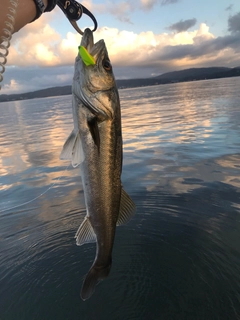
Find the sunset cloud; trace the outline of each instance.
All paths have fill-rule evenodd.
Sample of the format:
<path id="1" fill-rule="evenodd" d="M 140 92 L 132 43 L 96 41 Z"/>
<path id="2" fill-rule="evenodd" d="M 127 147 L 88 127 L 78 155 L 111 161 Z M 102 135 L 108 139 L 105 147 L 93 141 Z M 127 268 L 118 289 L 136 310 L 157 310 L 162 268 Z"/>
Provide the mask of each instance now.
<path id="1" fill-rule="evenodd" d="M 181 59 L 188 56 L 206 42 L 216 38 L 209 31 L 209 27 L 205 24 L 201 24 L 197 30 L 193 31 L 184 31 L 180 33 L 169 33 L 155 34 L 151 31 L 143 32 L 137 34 L 133 32 L 124 30 L 120 31 L 115 28 L 110 28 L 104 27 L 97 30 L 94 35 L 96 41 L 101 39 L 105 40 L 112 63 L 117 66 L 126 66 L 159 65 L 169 57 L 169 59 Z M 44 21 L 42 24 L 38 23 L 38 26 L 34 26 L 34 29 L 24 30 L 24 35 L 20 34 L 14 39 L 13 44 L 10 50 L 9 60 L 9 64 L 17 66 L 53 66 L 72 65 L 76 56 L 81 37 L 77 33 L 68 32 L 64 39 Z"/>
<path id="2" fill-rule="evenodd" d="M 56 65 L 61 63 L 60 57 L 59 57 L 57 52 L 59 44 L 62 40 L 60 35 L 50 26 L 48 21 L 46 17 L 43 17 L 43 19 L 39 19 L 35 23 L 27 25 L 25 28 L 20 30 L 17 34 L 13 35 L 12 43 L 9 51 L 8 62 L 9 65 L 22 66 L 33 66 L 31 65 L 45 66 Z"/>
<path id="3" fill-rule="evenodd" d="M 240 47 L 240 32 L 238 32 L 239 14 L 235 14 L 229 18 L 228 25 L 230 33 L 224 36 L 216 37 L 210 30 L 209 26 L 205 23 L 197 25 L 195 19 L 183 20 L 173 24 L 170 31 L 156 34 L 152 31 L 136 32 L 116 28 L 104 27 L 99 28 L 94 34 L 95 42 L 104 38 L 114 69 L 116 78 L 148 77 L 152 74 L 157 75 L 166 72 L 191 67 L 218 66 L 225 66 L 232 67 L 240 65 L 239 51 Z M 65 85 L 71 83 L 74 62 L 81 39 L 80 35 L 75 32 L 68 32 L 64 35 L 57 32 L 50 23 L 53 18 L 50 14 L 42 17 L 34 23 L 30 24 L 13 36 L 12 44 L 8 58 L 8 71 L 2 93 L 6 93 L 11 90 L 16 92 L 24 87 L 23 70 L 29 90 L 34 86 L 40 89 L 56 85 Z M 188 30 L 192 26 L 192 31 Z"/>
<path id="4" fill-rule="evenodd" d="M 140 1 L 141 3 L 141 7 L 145 9 L 152 9 L 152 7 L 158 3 L 160 3 L 162 5 L 167 5 L 176 3 L 180 1 L 181 0 L 142 0 Z"/>
<path id="5" fill-rule="evenodd" d="M 141 0 L 141 6 L 143 9 L 147 9 L 148 10 L 152 9 L 152 7 L 158 2 L 155 0 Z"/>
<path id="6" fill-rule="evenodd" d="M 240 32 L 240 12 L 238 12 L 238 13 L 234 15 L 229 17 L 228 24 L 228 30 L 231 32 Z"/>
<path id="7" fill-rule="evenodd" d="M 114 16 L 121 21 L 130 22 L 131 22 L 129 15 L 131 13 L 135 11 L 142 10 L 144 11 L 153 9 L 154 6 L 158 4 L 163 5 L 163 6 L 173 4 L 178 2 L 181 0 L 145 0 L 123 1 L 114 2 L 110 1 L 105 1 L 101 3 L 94 3 L 94 1 L 90 0 L 86 0 L 81 2 L 83 5 L 96 14 L 109 13 Z"/>
<path id="8" fill-rule="evenodd" d="M 194 17 L 193 19 L 183 20 L 180 21 L 171 25 L 166 29 L 168 29 L 172 31 L 174 31 L 178 33 L 186 31 L 190 28 L 194 26 L 196 23 L 197 21 Z"/>

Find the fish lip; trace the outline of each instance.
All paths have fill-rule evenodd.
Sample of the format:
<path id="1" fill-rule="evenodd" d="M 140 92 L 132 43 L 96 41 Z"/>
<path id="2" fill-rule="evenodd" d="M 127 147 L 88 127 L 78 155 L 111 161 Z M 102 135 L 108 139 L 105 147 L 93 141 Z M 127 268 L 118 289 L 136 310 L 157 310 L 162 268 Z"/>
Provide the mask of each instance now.
<path id="1" fill-rule="evenodd" d="M 104 40 L 99 40 L 98 42 L 94 43 L 93 32 L 88 28 L 87 27 L 84 31 L 84 33 L 81 42 L 81 46 L 85 47 L 90 54 L 93 55 L 97 55 L 101 52 L 105 45 Z"/>
<path id="2" fill-rule="evenodd" d="M 87 27 L 84 31 L 84 33 L 82 37 L 81 43 L 81 47 L 82 46 L 86 48 L 89 53 L 94 45 L 93 35 L 92 31 L 88 28 Z"/>

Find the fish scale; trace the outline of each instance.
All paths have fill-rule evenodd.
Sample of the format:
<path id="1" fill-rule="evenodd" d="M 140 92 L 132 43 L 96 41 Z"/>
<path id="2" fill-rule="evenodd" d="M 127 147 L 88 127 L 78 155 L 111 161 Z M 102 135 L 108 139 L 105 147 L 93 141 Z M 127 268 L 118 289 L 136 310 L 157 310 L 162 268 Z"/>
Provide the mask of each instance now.
<path id="1" fill-rule="evenodd" d="M 82 245 L 86 243 L 96 242 L 96 252 L 95 259 L 87 275 L 84 280 L 81 292 L 81 298 L 86 301 L 93 293 L 97 284 L 102 280 L 107 277 L 110 271 L 112 262 L 112 251 L 114 242 L 116 226 L 128 222 L 136 210 L 135 205 L 127 193 L 123 190 L 121 181 L 122 161 L 122 146 L 120 102 L 117 87 L 105 44 L 103 39 L 94 44 L 92 30 L 86 29 L 83 35 L 81 44 L 87 51 L 95 63 L 90 65 L 78 55 L 75 62 L 75 69 L 72 88 L 73 96 L 72 103 L 74 128 L 64 145 L 60 158 L 71 160 L 74 167 L 80 165 L 87 214 L 75 235 L 77 245 Z"/>

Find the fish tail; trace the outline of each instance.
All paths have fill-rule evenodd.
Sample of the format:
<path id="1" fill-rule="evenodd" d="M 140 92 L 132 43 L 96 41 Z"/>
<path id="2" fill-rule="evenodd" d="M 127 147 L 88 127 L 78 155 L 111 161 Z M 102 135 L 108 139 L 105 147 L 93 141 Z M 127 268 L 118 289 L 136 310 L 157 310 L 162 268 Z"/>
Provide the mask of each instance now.
<path id="1" fill-rule="evenodd" d="M 81 297 L 84 301 L 90 298 L 94 292 L 95 290 L 96 285 L 101 281 L 105 279 L 108 275 L 110 271 L 111 267 L 111 263 L 106 266 L 102 267 L 101 267 L 93 265 L 86 276 L 82 287 L 81 293 Z"/>

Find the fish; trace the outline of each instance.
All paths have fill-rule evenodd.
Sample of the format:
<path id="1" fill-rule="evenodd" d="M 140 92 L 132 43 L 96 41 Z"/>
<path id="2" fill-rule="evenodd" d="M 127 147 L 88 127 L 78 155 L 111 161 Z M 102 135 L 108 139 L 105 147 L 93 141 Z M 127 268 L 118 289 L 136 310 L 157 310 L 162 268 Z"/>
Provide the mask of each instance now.
<path id="1" fill-rule="evenodd" d="M 77 245 L 80 246 L 87 243 L 96 243 L 96 253 L 94 261 L 83 282 L 80 296 L 84 301 L 90 298 L 94 292 L 97 284 L 108 276 L 112 265 L 112 255 L 116 226 L 127 223 L 136 212 L 135 204 L 123 188 L 121 180 L 123 152 L 120 100 L 112 67 L 104 40 L 102 39 L 94 44 L 93 33 L 88 27 L 84 32 L 80 46 L 83 46 L 94 60 L 94 64 L 86 65 L 80 55 L 76 56 L 72 88 L 72 107 L 74 128 L 63 147 L 60 158 L 71 160 L 73 167 L 80 166 L 86 209 L 86 215 L 75 235 Z"/>

